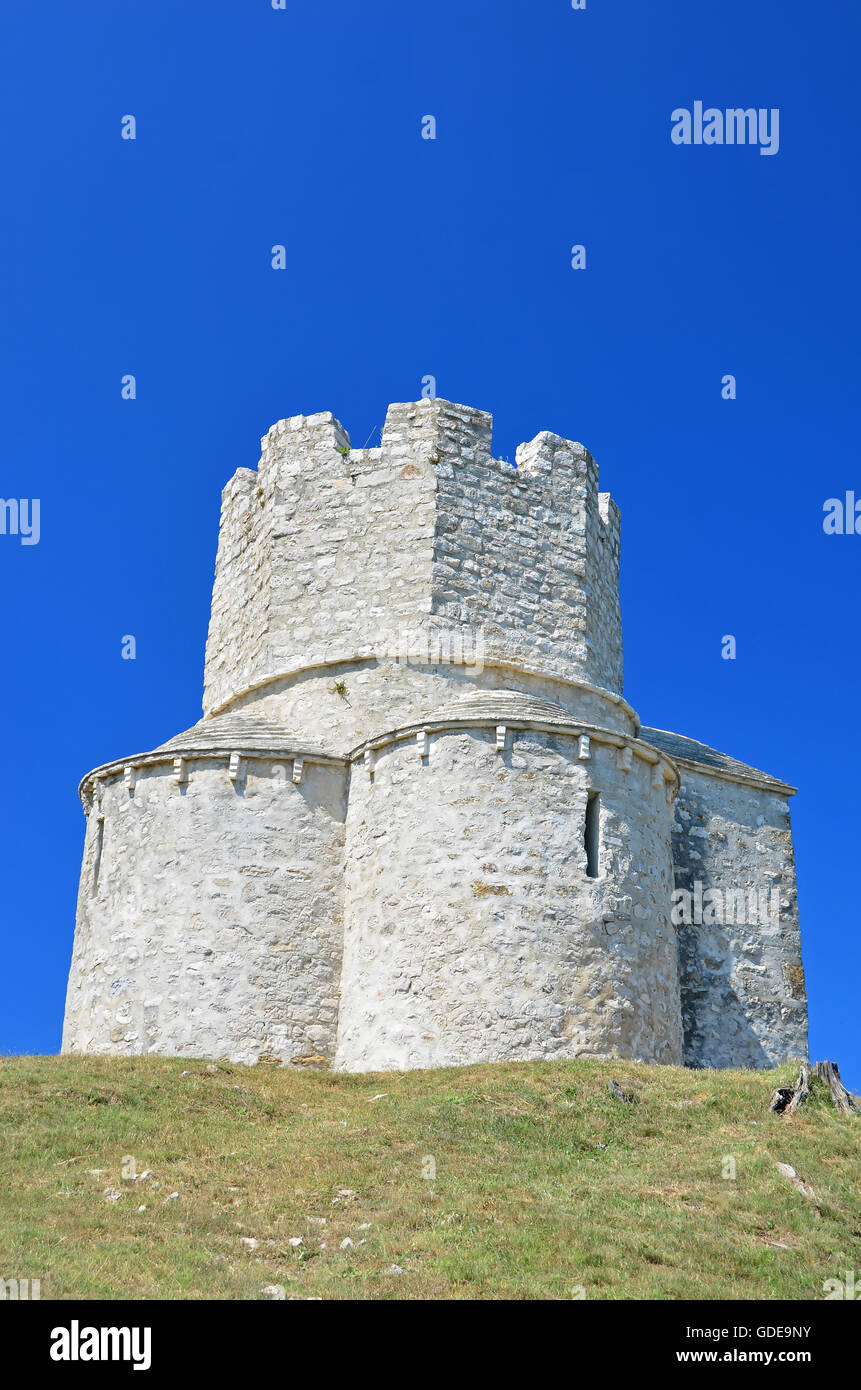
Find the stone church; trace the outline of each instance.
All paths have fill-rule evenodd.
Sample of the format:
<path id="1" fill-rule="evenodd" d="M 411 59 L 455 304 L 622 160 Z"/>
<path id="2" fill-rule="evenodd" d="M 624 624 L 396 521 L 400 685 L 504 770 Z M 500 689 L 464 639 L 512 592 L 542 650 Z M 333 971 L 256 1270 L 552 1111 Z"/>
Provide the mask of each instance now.
<path id="1" fill-rule="evenodd" d="M 585 448 L 546 431 L 518 449 L 515 466 L 493 457 L 489 414 L 436 399 L 390 406 L 378 449 L 355 449 L 331 413 L 284 419 L 269 429 L 256 470 L 241 467 L 224 488 L 200 722 L 157 747 L 100 766 L 80 784 L 87 826 L 63 1039 L 64 1051 L 182 1056 L 366 1071 L 514 1060 L 605 1056 L 698 1067 L 764 1067 L 807 1054 L 807 1022 L 787 784 L 685 736 L 644 727 L 622 693 L 618 511 Z"/>

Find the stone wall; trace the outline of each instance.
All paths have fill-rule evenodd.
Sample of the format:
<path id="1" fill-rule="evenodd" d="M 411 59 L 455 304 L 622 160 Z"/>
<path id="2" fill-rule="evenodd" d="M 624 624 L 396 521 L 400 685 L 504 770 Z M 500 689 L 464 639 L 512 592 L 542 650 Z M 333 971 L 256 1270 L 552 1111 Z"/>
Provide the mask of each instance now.
<path id="1" fill-rule="evenodd" d="M 431 400 L 389 407 L 379 450 L 351 450 L 344 430 L 330 413 L 279 421 L 264 438 L 257 473 L 241 468 L 224 492 L 205 675 L 204 711 L 211 714 L 251 688 L 301 665 L 334 663 L 355 651 L 378 655 L 402 649 L 414 633 L 465 630 L 469 643 L 479 631 L 487 655 L 621 691 L 622 661 L 618 592 L 618 513 L 605 494 L 599 502 L 596 465 L 584 447 L 545 432 L 518 450 L 518 469 L 492 457 L 490 415 L 447 402 Z"/>
<path id="2" fill-rule="evenodd" d="M 139 768 L 131 794 L 120 774 L 109 777 L 89 815 L 63 1040 L 63 1050 L 131 1054 L 146 1052 L 253 1062 L 267 1053 L 289 1063 L 302 1058 L 332 1060 L 341 966 L 345 771 L 306 762 L 302 784 L 293 784 L 289 761 L 251 760 L 233 784 L 225 761 L 187 759 L 184 784 L 175 782 L 173 760 Z"/>
<path id="3" fill-rule="evenodd" d="M 679 1064 L 682 1054 L 676 933 L 668 921 L 672 876 L 670 840 L 671 814 L 662 772 L 635 755 L 627 772 L 619 749 L 593 742 L 585 762 L 577 738 L 524 730 L 509 731 L 504 752 L 496 752 L 494 730 L 472 729 L 433 734 L 421 759 L 415 742 L 392 744 L 376 753 L 371 777 L 362 762 L 352 765 L 348 815 L 344 958 L 337 1066 L 351 1070 L 447 1065 L 490 1060 L 612 1055 Z M 584 827 L 588 789 L 601 791 L 601 877 L 587 878 Z"/>
<path id="4" fill-rule="evenodd" d="M 205 675 L 204 711 L 210 712 L 264 679 L 297 665 L 328 662 L 349 652 L 385 650 L 396 633 L 416 625 L 429 611 L 433 540 L 434 472 L 426 457 L 421 465 L 390 460 L 387 449 L 350 451 L 347 435 L 330 414 L 279 421 L 264 439 L 249 520 L 247 484 L 227 492 L 222 516 Z M 264 640 L 245 641 L 250 605 L 256 639 L 257 613 L 263 610 Z M 249 605 L 247 575 L 259 590 Z"/>
<path id="5" fill-rule="evenodd" d="M 594 682 L 620 694 L 623 688 L 623 658 L 619 579 L 620 574 L 621 520 L 619 508 L 608 493 L 598 493 L 598 509 L 588 515 L 587 542 L 589 585 L 587 600 L 587 643 L 589 650 L 588 668 Z"/>
<path id="6" fill-rule="evenodd" d="M 690 893 L 690 922 L 679 922 L 682 998 L 686 1065 L 703 1067 L 764 1067 L 807 1056 L 807 1014 L 789 810 L 785 793 L 720 777 L 687 764 L 676 804 L 673 840 L 676 888 Z M 686 915 L 687 899 L 679 899 L 677 916 Z"/>

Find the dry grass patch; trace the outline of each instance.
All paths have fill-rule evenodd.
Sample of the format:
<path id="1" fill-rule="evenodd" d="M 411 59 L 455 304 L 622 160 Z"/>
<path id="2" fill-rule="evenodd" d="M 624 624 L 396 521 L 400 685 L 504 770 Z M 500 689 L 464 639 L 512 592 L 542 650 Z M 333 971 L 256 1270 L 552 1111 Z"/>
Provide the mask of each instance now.
<path id="1" fill-rule="evenodd" d="M 182 1060 L 49 1057 L 0 1060 L 0 1277 L 41 1278 L 43 1298 L 258 1298 L 264 1285 L 282 1285 L 288 1298 L 567 1298 L 581 1285 L 587 1298 L 821 1298 L 823 1280 L 861 1266 L 860 1122 L 837 1115 L 818 1085 L 801 1113 L 790 1119 L 768 1114 L 770 1090 L 793 1079 L 791 1067 L 768 1073 L 693 1071 L 596 1061 L 494 1065 L 401 1074 L 351 1076 Z M 812 1203 L 777 1171 L 776 1162 L 790 1163 L 817 1194 Z M 606 1090 L 612 1077 L 637 1101 L 624 1105 Z M 723 1177 L 731 1157 L 736 1177 Z"/>

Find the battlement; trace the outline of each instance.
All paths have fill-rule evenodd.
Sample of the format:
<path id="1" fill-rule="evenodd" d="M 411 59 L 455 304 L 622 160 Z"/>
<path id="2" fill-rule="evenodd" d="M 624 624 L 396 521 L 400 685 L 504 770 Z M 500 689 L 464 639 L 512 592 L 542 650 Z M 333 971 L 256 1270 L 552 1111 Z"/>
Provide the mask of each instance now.
<path id="1" fill-rule="evenodd" d="M 352 449 L 348 432 L 329 411 L 277 421 L 262 439 L 258 470 L 239 469 L 224 490 L 205 678 L 204 711 L 209 712 L 295 666 L 299 655 L 310 650 L 321 664 L 342 660 L 345 650 L 392 651 L 393 634 L 422 625 L 480 633 L 486 654 L 514 664 L 560 671 L 620 694 L 622 685 L 621 629 L 618 599 L 619 515 L 608 494 L 598 494 L 598 467 L 585 447 L 545 430 L 517 448 L 515 465 L 492 456 L 492 416 L 480 410 L 436 399 L 389 405 L 379 448 Z"/>
<path id="2" fill-rule="evenodd" d="M 573 468 L 579 474 L 584 463 L 597 482 L 597 466 L 585 447 L 546 430 L 532 440 L 518 445 L 515 464 L 493 457 L 491 414 L 438 398 L 389 405 L 382 430 L 380 447 L 352 449 L 349 433 L 330 411 L 279 419 L 261 439 L 261 455 L 256 472 L 261 475 L 280 471 L 288 475 L 318 465 L 340 467 L 333 455 L 338 454 L 344 476 L 355 477 L 357 468 L 359 473 L 416 466 L 422 468 L 480 463 L 513 479 L 517 474 L 523 479 Z M 240 469 L 237 474 L 254 470 Z"/>

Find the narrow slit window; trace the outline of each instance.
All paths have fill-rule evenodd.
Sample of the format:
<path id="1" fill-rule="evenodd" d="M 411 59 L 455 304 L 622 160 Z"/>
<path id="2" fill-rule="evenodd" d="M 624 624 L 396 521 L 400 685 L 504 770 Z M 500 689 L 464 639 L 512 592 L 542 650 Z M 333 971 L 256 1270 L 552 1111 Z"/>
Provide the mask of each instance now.
<path id="1" fill-rule="evenodd" d="M 104 819 L 99 819 L 97 823 L 97 829 L 95 846 L 94 850 L 92 884 L 91 887 L 91 896 L 96 896 L 98 891 L 99 877 L 103 850 L 104 832 Z"/>
<path id="2" fill-rule="evenodd" d="M 586 855 L 586 872 L 588 877 L 593 878 L 599 877 L 600 822 L 600 796 L 598 792 L 589 792 L 587 798 L 585 821 L 584 840 Z"/>

